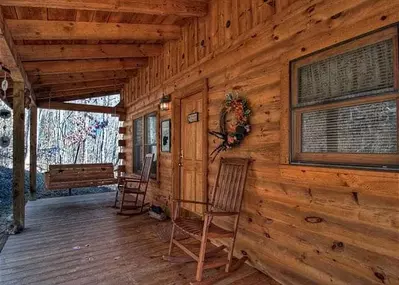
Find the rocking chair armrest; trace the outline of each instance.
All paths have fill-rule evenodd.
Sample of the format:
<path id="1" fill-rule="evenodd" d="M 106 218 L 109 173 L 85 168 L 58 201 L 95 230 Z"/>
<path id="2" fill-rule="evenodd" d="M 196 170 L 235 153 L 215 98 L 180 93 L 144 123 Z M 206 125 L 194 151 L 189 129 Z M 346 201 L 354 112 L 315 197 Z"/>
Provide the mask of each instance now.
<path id="1" fill-rule="evenodd" d="M 126 182 L 137 182 L 137 183 L 141 181 L 139 180 L 141 179 L 133 178 L 126 177 L 122 179 Z"/>
<path id="2" fill-rule="evenodd" d="M 174 199 L 173 201 L 179 203 L 187 203 L 196 204 L 211 205 L 210 203 L 206 202 L 195 201 L 189 200 L 178 199 Z"/>
<path id="3" fill-rule="evenodd" d="M 232 216 L 237 215 L 240 213 L 238 212 L 215 212 L 209 211 L 211 212 L 205 212 L 205 215 L 214 216 L 214 217 L 217 216 Z"/>

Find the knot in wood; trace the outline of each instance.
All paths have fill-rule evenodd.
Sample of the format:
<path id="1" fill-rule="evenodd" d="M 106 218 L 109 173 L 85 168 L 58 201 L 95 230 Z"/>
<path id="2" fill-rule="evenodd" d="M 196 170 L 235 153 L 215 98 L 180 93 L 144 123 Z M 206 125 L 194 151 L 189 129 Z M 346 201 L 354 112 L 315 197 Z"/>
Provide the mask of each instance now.
<path id="1" fill-rule="evenodd" d="M 306 217 L 305 220 L 306 222 L 314 224 L 321 223 L 324 221 L 322 218 L 318 217 L 310 216 L 312 217 Z"/>
<path id="2" fill-rule="evenodd" d="M 344 250 L 344 246 L 343 242 L 335 241 L 334 241 L 332 246 L 332 250 L 338 252 L 342 252 Z"/>
<path id="3" fill-rule="evenodd" d="M 385 278 L 384 274 L 383 274 L 379 272 L 374 272 L 374 274 L 380 281 L 381 279 L 381 282 L 385 284 Z"/>

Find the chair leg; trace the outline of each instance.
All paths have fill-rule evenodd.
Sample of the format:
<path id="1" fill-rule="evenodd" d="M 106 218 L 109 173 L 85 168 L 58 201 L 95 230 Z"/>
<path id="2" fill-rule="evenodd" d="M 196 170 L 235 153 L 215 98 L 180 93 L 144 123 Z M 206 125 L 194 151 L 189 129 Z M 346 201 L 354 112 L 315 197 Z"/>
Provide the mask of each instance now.
<path id="1" fill-rule="evenodd" d="M 123 191 L 121 199 L 119 205 L 120 203 L 120 211 L 118 212 L 122 213 L 123 211 L 123 207 L 125 196 L 125 191 Z"/>
<path id="2" fill-rule="evenodd" d="M 233 238 L 232 244 L 229 250 L 228 255 L 228 264 L 226 265 L 225 272 L 230 272 L 230 271 L 232 264 L 234 248 L 235 242 L 235 238 Z"/>
<path id="3" fill-rule="evenodd" d="M 117 204 L 118 195 L 119 193 L 119 189 L 117 188 L 115 197 L 114 208 L 116 208 Z"/>
<path id="4" fill-rule="evenodd" d="M 199 255 L 199 259 L 197 267 L 196 277 L 196 281 L 202 281 L 203 270 L 205 257 L 207 241 L 207 237 L 203 237 L 201 243 L 200 251 Z"/>
<path id="5" fill-rule="evenodd" d="M 137 206 L 138 200 L 138 198 L 139 194 L 136 194 L 135 205 L 136 206 Z"/>
<path id="6" fill-rule="evenodd" d="M 143 198 L 141 205 L 141 209 L 140 211 L 142 214 L 144 206 L 145 205 L 145 201 L 146 193 L 144 193 Z"/>
<path id="7" fill-rule="evenodd" d="M 232 243 L 230 249 L 228 253 L 228 264 L 226 265 L 225 272 L 230 272 L 232 264 L 234 250 L 235 244 L 238 228 L 239 219 L 239 215 L 238 215 L 235 220 L 234 229 L 234 235 L 232 241 Z"/>
<path id="8" fill-rule="evenodd" d="M 208 229 L 210 223 L 209 216 L 205 216 L 204 225 L 202 236 L 201 245 L 199 254 L 199 258 L 197 268 L 196 277 L 196 281 L 202 281 L 203 270 L 206 252 L 207 241 Z"/>
<path id="9" fill-rule="evenodd" d="M 172 229 L 171 238 L 170 242 L 168 255 L 171 256 L 173 248 L 174 243 L 173 242 L 175 230 L 175 224 L 173 224 Z"/>

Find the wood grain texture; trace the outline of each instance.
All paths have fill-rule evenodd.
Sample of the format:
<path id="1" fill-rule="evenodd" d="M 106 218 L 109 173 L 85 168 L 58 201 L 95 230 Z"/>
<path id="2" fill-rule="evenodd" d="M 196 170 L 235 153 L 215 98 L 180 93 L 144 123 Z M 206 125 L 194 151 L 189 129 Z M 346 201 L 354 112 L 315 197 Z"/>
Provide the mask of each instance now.
<path id="1" fill-rule="evenodd" d="M 101 89 L 93 88 L 75 91 L 67 91 L 55 93 L 51 93 L 47 92 L 38 94 L 38 102 L 42 102 L 44 101 L 49 102 L 49 100 L 53 101 L 62 102 L 79 99 L 93 98 L 98 97 L 110 95 L 114 95 L 119 93 L 119 90 L 113 86 L 109 88 L 102 87 Z"/>
<path id="2" fill-rule="evenodd" d="M 111 208 L 115 194 L 111 193 L 45 199 L 29 202 L 27 206 L 27 226 L 30 230 L 21 235 L 10 236 L 0 256 L 0 281 L 5 284 L 19 284 L 23 285 L 36 283 L 46 285 L 58 283 L 73 284 L 112 284 L 131 283 L 142 285 L 171 284 L 186 285 L 193 277 L 195 273 L 195 264 L 177 265 L 170 264 L 162 260 L 162 255 L 167 253 L 168 243 L 161 240 L 158 235 L 162 228 L 168 228 L 169 224 L 154 220 L 145 215 L 133 218 L 115 215 L 116 210 Z M 253 284 L 278 285 L 277 283 L 249 266 L 244 266 L 239 270 L 218 285 L 225 285 L 230 284 L 234 285 Z M 206 276 L 213 275 L 218 271 L 210 270 Z"/>
<path id="3" fill-rule="evenodd" d="M 35 89 L 38 93 L 49 92 L 55 93 L 59 92 L 74 91 L 83 90 L 93 88 L 103 88 L 113 87 L 116 89 L 121 88 L 126 80 L 122 79 L 108 80 L 104 79 L 104 80 L 93 81 L 73 83 L 67 83 L 55 85 L 51 85 Z"/>
<path id="4" fill-rule="evenodd" d="M 126 58 L 124 59 L 104 59 L 82 60 L 57 61 L 53 61 L 47 62 L 48 61 L 33 62 L 25 62 L 24 67 L 26 71 L 32 74 L 40 75 L 59 74 L 65 74 L 83 72 L 81 73 L 92 72 L 104 71 L 127 70 L 137 69 L 147 63 L 147 59 L 143 58 Z"/>
<path id="5" fill-rule="evenodd" d="M 124 108 L 116 107 L 111 107 L 101 106 L 82 104 L 69 103 L 55 102 L 47 102 L 43 101 L 38 104 L 39 109 L 40 108 L 49 109 L 59 110 L 80 111 L 91 112 L 102 113 L 113 114 L 117 114 L 124 113 Z"/>
<path id="6" fill-rule="evenodd" d="M 31 89 L 29 80 L 22 64 L 22 62 L 19 56 L 9 28 L 3 15 L 3 9 L 0 5 L 0 48 L 1 64 L 3 65 L 11 71 L 11 77 L 14 81 L 25 82 L 26 86 Z"/>
<path id="7" fill-rule="evenodd" d="M 17 46 L 17 50 L 20 56 L 22 61 L 34 61 L 57 60 L 93 59 L 113 58 L 146 57 L 158 56 L 162 50 L 162 45 L 156 44 L 100 44 L 98 45 L 21 45 Z"/>
<path id="8" fill-rule="evenodd" d="M 14 40 L 137 40 L 167 40 L 178 39 L 180 36 L 180 27 L 175 25 L 160 25 L 138 24 L 112 23 L 79 22 L 57 21 L 25 20 L 7 20 L 6 22 L 10 30 Z"/>
<path id="9" fill-rule="evenodd" d="M 137 13 L 159 15 L 165 15 L 169 14 L 183 16 L 187 17 L 192 16 L 205 16 L 207 11 L 207 3 L 203 0 L 154 0 L 150 1 L 136 0 L 123 1 L 113 0 L 100 1 L 92 0 L 43 0 L 39 1 L 33 0 L 2 0 L 2 5 L 9 6 L 34 7 L 44 7 L 54 9 L 66 9 L 89 10 L 97 10 L 111 12 L 122 12 Z"/>
<path id="10" fill-rule="evenodd" d="M 13 87 L 13 155 L 12 153 L 13 161 L 13 186 L 12 190 L 13 204 L 13 221 L 14 231 L 18 232 L 24 229 L 25 221 L 25 200 L 24 189 L 25 173 L 24 154 L 25 138 L 24 134 L 25 114 L 24 104 L 25 100 L 24 95 L 24 82 L 14 82 Z"/>
<path id="11" fill-rule="evenodd" d="M 198 121 L 203 115 L 203 111 L 202 92 L 191 95 L 191 96 L 181 99 L 181 123 L 180 127 L 181 139 L 180 162 L 181 181 L 180 183 L 181 187 L 180 191 L 181 195 L 179 198 L 187 200 L 200 201 L 204 202 L 206 199 L 203 189 L 203 165 L 202 160 L 203 142 L 204 142 L 202 121 L 190 123 L 187 117 L 191 114 L 198 113 Z M 204 208 L 202 205 L 188 204 L 183 204 L 182 207 L 196 213 L 203 214 Z M 173 124 L 174 129 L 179 131 L 178 126 Z"/>
<path id="12" fill-rule="evenodd" d="M 206 57 L 190 66 L 178 74 L 171 74 L 165 65 L 165 80 L 163 84 L 152 90 L 150 95 L 145 97 L 161 98 L 162 91 L 171 92 L 177 88 L 182 88 L 196 81 L 224 71 L 239 63 L 252 62 L 253 58 L 268 53 L 268 57 L 278 57 L 286 51 L 295 52 L 299 57 L 330 46 L 340 41 L 344 41 L 399 21 L 396 12 L 397 7 L 394 3 L 384 0 L 371 3 L 372 9 L 366 9 L 367 14 L 361 9 L 355 9 L 359 5 L 363 4 L 363 0 L 357 1 L 342 1 L 332 4 L 326 0 L 317 4 L 317 8 L 307 5 L 306 1 L 297 1 L 293 3 L 291 9 L 286 9 L 282 12 L 269 17 L 265 24 L 253 27 L 249 27 L 235 39 L 219 48 L 215 47 Z M 297 43 L 302 43 L 299 47 L 294 48 L 290 41 L 291 37 L 295 37 Z M 358 17 L 368 18 L 361 27 L 356 20 Z M 140 108 L 140 99 L 134 102 L 136 108 Z M 309 15 L 311 20 L 305 17 L 301 17 L 301 13 Z M 317 29 L 307 23 L 317 23 Z M 298 25 L 293 25 L 293 20 L 298 21 Z M 218 39 L 217 35 L 213 35 L 212 39 Z M 331 19 L 324 21 L 319 19 Z M 332 21 L 334 25 L 328 23 Z M 129 105 L 133 105 L 132 101 Z"/>
<path id="13" fill-rule="evenodd" d="M 61 84 L 66 83 L 64 82 L 75 83 L 92 81 L 101 80 L 110 80 L 127 79 L 129 75 L 132 75 L 133 70 L 118 70 L 114 71 L 100 71 L 86 72 L 82 72 L 63 74 L 53 74 L 45 75 L 35 74 L 34 72 L 29 74 L 29 77 L 32 83 L 36 87 L 41 87 L 50 85 Z"/>
<path id="14" fill-rule="evenodd" d="M 218 130 L 221 105 L 228 90 L 236 90 L 246 96 L 253 112 L 251 119 L 252 131 L 240 147 L 223 154 L 229 156 L 251 157 L 254 161 L 249 172 L 237 239 L 235 255 L 247 254 L 252 265 L 285 284 L 397 284 L 399 280 L 398 268 L 399 214 L 399 177 L 397 172 L 287 165 L 289 161 L 289 126 L 286 120 L 289 110 L 289 60 L 304 56 L 398 22 L 399 5 L 387 0 L 375 1 L 362 0 L 350 1 L 319 1 L 311 5 L 306 1 L 276 1 L 277 13 L 271 8 L 268 13 L 253 12 L 252 8 L 261 4 L 256 1 L 233 1 L 211 1 L 209 15 L 197 23 L 184 26 L 182 39 L 175 44 L 167 43 L 162 55 L 151 59 L 148 78 L 142 69 L 134 80 L 140 86 L 142 79 L 150 82 L 150 92 L 134 87 L 135 99 L 127 102 L 128 117 L 153 104 L 157 104 L 161 95 L 169 92 L 175 99 L 192 84 L 206 77 L 209 83 L 208 106 L 208 130 Z M 178 149 L 172 139 L 173 154 L 160 154 L 160 185 L 149 185 L 149 195 L 154 203 L 171 207 L 171 198 L 176 197 L 178 184 L 173 174 L 177 172 Z M 208 165 L 208 183 L 210 188 L 215 183 L 218 162 Z M 208 137 L 208 155 L 220 142 L 212 137 Z M 218 225 L 228 227 L 233 226 L 233 219 L 217 218 Z M 231 13 L 232 34 L 226 30 L 225 21 Z M 172 121 L 180 120 L 176 111 L 177 103 L 171 112 Z M 131 156 L 127 155 L 126 165 L 131 165 Z M 197 49 L 190 49 L 191 40 Z M 180 68 L 171 68 L 175 61 Z M 223 240 L 215 240 L 215 244 L 221 244 Z M 190 61 L 191 56 L 199 60 Z M 126 127 L 132 123 L 128 119 Z"/>

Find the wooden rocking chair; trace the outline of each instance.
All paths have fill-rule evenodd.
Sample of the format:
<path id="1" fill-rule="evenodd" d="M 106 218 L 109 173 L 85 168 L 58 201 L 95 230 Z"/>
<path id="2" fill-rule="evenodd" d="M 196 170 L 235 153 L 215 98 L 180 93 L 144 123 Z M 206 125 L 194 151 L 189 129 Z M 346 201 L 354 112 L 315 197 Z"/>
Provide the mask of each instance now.
<path id="1" fill-rule="evenodd" d="M 132 177 L 124 177 L 123 182 L 123 186 L 121 192 L 120 210 L 119 210 L 118 214 L 123 215 L 133 215 L 142 214 L 145 206 L 149 206 L 149 203 L 145 203 L 146 194 L 150 178 L 151 167 L 153 162 L 154 154 L 147 154 L 145 157 L 142 172 L 139 180 Z M 135 194 L 135 201 L 129 201 L 125 200 L 127 194 L 130 196 Z M 140 205 L 138 205 L 139 200 L 139 196 L 143 196 L 142 200 Z M 126 211 L 136 211 L 133 213 L 126 213 Z M 138 208 L 141 211 L 137 212 Z"/>
<path id="2" fill-rule="evenodd" d="M 120 192 L 122 192 L 123 186 L 124 188 L 124 183 L 125 179 L 127 176 L 125 171 L 127 170 L 123 164 L 123 170 L 119 167 L 118 166 L 117 173 L 117 189 L 116 191 L 114 204 L 113 208 L 117 208 L 118 197 Z"/>
<path id="3" fill-rule="evenodd" d="M 234 248 L 238 226 L 242 201 L 250 159 L 234 158 L 221 158 L 211 201 L 211 203 L 183 200 L 175 200 L 177 203 L 173 219 L 173 225 L 169 251 L 169 256 L 164 256 L 164 259 L 174 263 L 179 261 L 186 262 L 197 261 L 196 281 L 201 284 L 204 269 L 216 268 L 226 266 L 223 278 L 229 273 L 237 269 L 239 265 L 245 263 L 246 257 L 240 260 L 233 266 L 232 264 Z M 206 251 L 207 240 L 213 238 L 232 238 L 232 243 L 226 258 L 211 260 L 216 254 L 215 250 Z M 180 217 L 179 214 L 181 203 L 189 203 L 206 205 L 207 210 L 205 214 L 204 220 Z M 200 250 L 198 256 L 174 238 L 176 228 L 186 233 L 201 242 Z M 233 230 L 227 230 L 223 229 L 211 223 L 214 217 L 227 217 L 229 216 L 235 216 Z M 175 244 L 192 258 L 178 257 L 171 257 L 172 251 Z M 226 247 L 222 246 L 215 249 L 221 251 Z M 208 285 L 208 282 L 203 283 Z"/>

